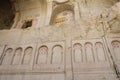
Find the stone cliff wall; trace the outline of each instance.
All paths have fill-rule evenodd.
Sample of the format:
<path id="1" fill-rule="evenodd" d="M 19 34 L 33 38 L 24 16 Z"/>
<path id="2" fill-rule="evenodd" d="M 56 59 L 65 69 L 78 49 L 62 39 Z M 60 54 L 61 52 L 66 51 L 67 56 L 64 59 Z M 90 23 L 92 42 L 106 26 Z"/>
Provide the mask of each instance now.
<path id="1" fill-rule="evenodd" d="M 60 1 L 56 0 L 54 2 L 51 0 L 46 1 L 38 0 L 35 1 L 31 0 L 19 0 L 19 9 L 16 13 L 15 22 L 13 25 L 11 30 L 1 30 L 0 33 L 0 80 L 34 80 L 32 79 L 39 80 L 119 80 L 120 64 L 120 56 L 119 52 L 120 52 L 119 17 L 120 13 L 119 12 L 119 3 L 115 4 L 118 1 L 114 0 L 100 0 L 96 1 L 92 0 L 76 0 L 75 2 L 71 1 L 63 0 Z M 49 25 L 51 21 L 49 20 L 55 20 L 56 23 Z M 39 6 L 40 4 L 45 6 Z M 113 4 L 114 6 L 111 8 Z M 32 21 L 32 26 L 31 24 Z M 23 27 L 24 24 L 24 29 Z"/>

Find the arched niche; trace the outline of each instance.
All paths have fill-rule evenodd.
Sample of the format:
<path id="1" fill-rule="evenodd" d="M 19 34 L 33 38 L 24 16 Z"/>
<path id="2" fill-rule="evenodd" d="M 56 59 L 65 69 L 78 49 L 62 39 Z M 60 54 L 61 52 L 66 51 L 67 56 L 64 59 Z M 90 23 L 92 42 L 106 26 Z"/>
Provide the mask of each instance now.
<path id="1" fill-rule="evenodd" d="M 60 45 L 55 45 L 52 50 L 52 64 L 58 64 L 62 63 L 63 59 L 63 47 Z"/>
<path id="2" fill-rule="evenodd" d="M 104 44 L 100 42 L 96 42 L 95 45 L 96 49 L 97 57 L 99 61 L 105 61 L 106 60 L 105 53 L 103 45 Z"/>
<path id="3" fill-rule="evenodd" d="M 12 64 L 16 65 L 20 63 L 20 61 L 22 54 L 22 48 L 17 48 L 15 51 Z"/>
<path id="4" fill-rule="evenodd" d="M 86 43 L 85 44 L 85 50 L 86 58 L 88 62 L 94 62 L 94 56 L 93 51 L 93 47 L 92 43 L 88 42 Z"/>
<path id="5" fill-rule="evenodd" d="M 62 22 L 72 19 L 74 19 L 74 6 L 72 5 L 66 4 L 62 4 L 58 6 L 53 10 L 50 22 L 51 26 L 53 24 L 57 24 L 55 23 L 59 22 L 57 23 Z"/>
<path id="6" fill-rule="evenodd" d="M 27 47 L 24 52 L 23 63 L 24 64 L 30 64 L 31 59 L 32 55 L 33 49 L 32 47 Z"/>
<path id="7" fill-rule="evenodd" d="M 13 49 L 11 48 L 9 48 L 5 51 L 2 63 L 2 65 L 10 65 L 12 60 L 13 54 Z"/>
<path id="8" fill-rule="evenodd" d="M 69 1 L 70 0 L 53 0 L 57 3 L 65 3 Z"/>
<path id="9" fill-rule="evenodd" d="M 0 44 L 0 59 L 2 55 L 4 50 L 4 46 L 1 46 Z"/>
<path id="10" fill-rule="evenodd" d="M 40 64 L 46 64 L 47 63 L 48 53 L 48 47 L 46 46 L 42 46 L 38 49 L 37 62 L 35 63 Z"/>
<path id="11" fill-rule="evenodd" d="M 82 62 L 83 60 L 82 49 L 82 45 L 79 43 L 77 43 L 73 45 L 73 49 L 74 59 L 75 62 Z"/>
<path id="12" fill-rule="evenodd" d="M 111 43 L 113 48 L 114 54 L 117 60 L 120 60 L 120 41 L 116 40 L 115 41 L 111 41 L 113 42 Z"/>
<path id="13" fill-rule="evenodd" d="M 12 29 L 11 28 L 14 22 L 15 14 L 15 7 L 12 1 L 10 0 L 0 0 L 0 30 L 8 29 Z"/>

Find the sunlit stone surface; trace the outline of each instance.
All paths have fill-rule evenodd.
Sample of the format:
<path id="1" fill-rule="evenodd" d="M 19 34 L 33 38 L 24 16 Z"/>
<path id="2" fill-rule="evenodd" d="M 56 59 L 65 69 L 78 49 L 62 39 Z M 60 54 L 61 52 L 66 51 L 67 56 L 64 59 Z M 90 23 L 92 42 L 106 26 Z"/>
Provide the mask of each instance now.
<path id="1" fill-rule="evenodd" d="M 5 6 L 0 5 L 6 9 L 0 8 L 0 21 L 1 19 L 0 28 L 0 80 L 119 80 L 120 78 L 120 2 L 117 0 L 13 0 L 7 1 L 4 2 L 0 1 L 0 4 L 4 3 L 5 5 L 9 4 L 12 8 Z M 5 27 L 6 23 L 2 23 L 4 19 L 10 21 L 11 25 Z M 10 20 L 10 17 L 5 15 L 15 15 L 15 17 Z M 2 11 L 6 13 L 2 15 Z"/>

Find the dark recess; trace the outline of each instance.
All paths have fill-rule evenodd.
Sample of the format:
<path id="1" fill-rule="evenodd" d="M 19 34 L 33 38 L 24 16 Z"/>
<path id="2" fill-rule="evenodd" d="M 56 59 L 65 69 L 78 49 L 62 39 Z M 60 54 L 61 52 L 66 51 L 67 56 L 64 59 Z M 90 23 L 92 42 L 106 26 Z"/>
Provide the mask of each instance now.
<path id="1" fill-rule="evenodd" d="M 14 15 L 14 13 L 12 5 L 10 1 L 8 0 L 0 0 L 0 30 L 6 29 L 10 29 L 13 23 Z"/>

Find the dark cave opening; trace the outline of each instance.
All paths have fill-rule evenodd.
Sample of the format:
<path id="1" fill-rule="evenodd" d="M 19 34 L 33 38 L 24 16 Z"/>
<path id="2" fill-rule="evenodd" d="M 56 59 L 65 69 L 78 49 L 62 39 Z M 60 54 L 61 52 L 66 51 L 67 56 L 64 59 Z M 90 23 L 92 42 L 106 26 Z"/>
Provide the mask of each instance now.
<path id="1" fill-rule="evenodd" d="M 14 21 L 13 21 L 15 14 L 14 16 L 14 11 L 12 5 L 13 7 L 12 3 L 8 0 L 0 0 L 0 30 L 6 29 L 10 29 Z"/>

